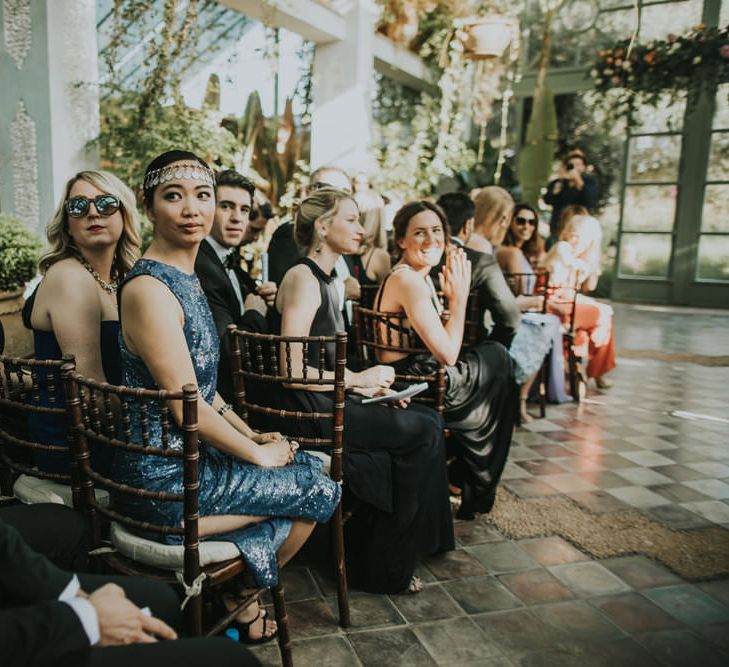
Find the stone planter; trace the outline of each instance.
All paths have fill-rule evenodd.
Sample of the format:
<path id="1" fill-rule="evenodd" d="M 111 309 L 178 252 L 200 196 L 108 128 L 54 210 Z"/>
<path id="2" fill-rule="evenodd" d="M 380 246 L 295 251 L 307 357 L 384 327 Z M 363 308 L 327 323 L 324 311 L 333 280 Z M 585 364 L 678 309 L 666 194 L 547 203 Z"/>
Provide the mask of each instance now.
<path id="1" fill-rule="evenodd" d="M 33 345 L 32 332 L 23 326 L 22 317 L 22 309 L 25 302 L 23 295 L 23 288 L 13 291 L 0 291 L 0 317 L 5 335 L 5 345 L 4 354 L 16 357 L 26 357 L 32 355 L 34 351 Z"/>
<path id="2" fill-rule="evenodd" d="M 463 29 L 468 36 L 465 42 L 465 55 L 469 58 L 474 60 L 501 57 L 514 38 L 518 35 L 517 30 L 518 23 L 515 18 L 494 15 L 471 19 L 464 21 Z"/>

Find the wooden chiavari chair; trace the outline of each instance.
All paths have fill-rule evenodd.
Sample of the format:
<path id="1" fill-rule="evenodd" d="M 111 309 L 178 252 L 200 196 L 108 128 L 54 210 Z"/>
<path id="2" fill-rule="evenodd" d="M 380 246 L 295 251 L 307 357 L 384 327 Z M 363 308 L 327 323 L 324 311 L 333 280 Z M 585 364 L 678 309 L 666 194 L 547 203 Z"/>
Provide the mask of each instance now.
<path id="1" fill-rule="evenodd" d="M 277 430 L 297 440 L 303 448 L 324 448 L 330 452 L 330 477 L 337 482 L 343 482 L 343 452 L 347 335 L 343 332 L 330 336 L 289 337 L 243 331 L 232 325 L 227 329 L 231 346 L 234 395 L 234 408 L 239 416 L 246 421 L 258 415 L 259 419 L 275 418 Z M 333 391 L 332 412 L 307 412 L 303 410 L 280 409 L 256 400 L 247 385 L 269 386 L 281 391 L 297 391 L 289 385 L 308 385 L 331 386 Z M 351 625 L 346 572 L 343 526 L 349 516 L 344 516 L 341 501 L 329 522 L 336 577 L 340 626 L 345 627 Z M 304 359 L 308 359 L 310 350 L 319 353 L 318 367 L 313 372 L 304 364 L 301 376 L 294 376 L 292 368 L 292 349 L 294 345 L 301 345 Z M 319 437 L 307 436 L 302 429 L 302 422 L 331 423 L 331 431 Z M 335 367 L 333 379 L 324 377 L 327 346 L 334 346 Z"/>
<path id="2" fill-rule="evenodd" d="M 244 573 L 246 565 L 236 545 L 231 542 L 208 540 L 200 542 L 198 529 L 199 503 L 198 389 L 194 384 L 185 385 L 180 391 L 151 390 L 110 385 L 85 378 L 74 372 L 73 365 L 66 364 L 63 369 L 67 406 L 71 416 L 74 450 L 80 482 L 80 506 L 89 519 L 93 548 L 108 568 L 124 574 L 144 575 L 181 586 L 185 592 L 183 606 L 188 632 L 194 636 L 219 634 L 240 611 L 253 602 L 263 590 L 251 593 L 223 618 L 203 623 L 203 598 L 211 595 L 216 588 Z M 93 469 L 89 454 L 89 443 L 143 458 L 178 458 L 182 465 L 181 493 L 153 490 L 114 480 L 111 476 Z M 121 509 L 122 498 L 159 503 L 182 504 L 183 525 L 172 525 L 139 519 L 133 512 Z M 292 664 L 290 643 L 283 588 L 280 583 L 272 589 L 279 643 L 283 664 L 288 667 Z M 169 402 L 182 403 L 182 447 L 171 441 L 170 432 L 173 424 Z M 109 490 L 116 502 L 107 508 L 97 501 L 93 490 L 98 486 Z M 101 539 L 100 516 L 110 519 L 111 549 L 105 548 Z M 182 542 L 182 546 L 165 544 L 147 536 L 163 536 L 176 535 Z M 111 416 L 112 396 L 119 401 L 121 417 L 117 423 Z M 142 434 L 135 440 L 132 436 L 132 419 L 138 419 Z"/>
<path id="3" fill-rule="evenodd" d="M 27 422 L 35 418 L 57 421 L 60 428 L 67 432 L 68 417 L 65 405 L 61 368 L 65 364 L 74 365 L 74 357 L 68 356 L 61 360 L 34 360 L 0 355 L 0 475 L 0 487 L 4 496 L 13 496 L 26 503 L 51 502 L 73 506 L 78 504 L 78 479 L 67 436 L 65 445 L 52 444 L 30 439 Z M 69 472 L 47 472 L 36 465 L 35 456 L 42 453 L 59 455 L 61 461 L 68 461 Z"/>

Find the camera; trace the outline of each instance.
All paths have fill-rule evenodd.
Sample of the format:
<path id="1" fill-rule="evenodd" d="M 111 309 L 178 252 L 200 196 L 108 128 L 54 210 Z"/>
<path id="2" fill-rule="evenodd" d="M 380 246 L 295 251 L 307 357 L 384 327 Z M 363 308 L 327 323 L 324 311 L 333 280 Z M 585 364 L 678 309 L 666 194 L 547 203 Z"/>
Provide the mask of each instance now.
<path id="1" fill-rule="evenodd" d="M 566 164 L 566 169 L 569 171 L 573 170 L 575 168 L 575 164 L 572 162 L 568 162 L 567 166 Z"/>

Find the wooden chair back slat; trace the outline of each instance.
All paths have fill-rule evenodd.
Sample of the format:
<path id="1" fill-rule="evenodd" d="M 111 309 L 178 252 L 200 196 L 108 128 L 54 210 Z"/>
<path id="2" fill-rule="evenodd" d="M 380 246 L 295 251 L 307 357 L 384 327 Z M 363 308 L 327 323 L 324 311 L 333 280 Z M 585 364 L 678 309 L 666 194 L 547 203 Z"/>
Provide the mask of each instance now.
<path id="1" fill-rule="evenodd" d="M 12 495 L 15 478 L 21 474 L 62 483 L 73 487 L 76 476 L 74 461 L 68 446 L 31 440 L 29 434 L 29 424 L 35 419 L 58 419 L 66 426 L 68 417 L 61 377 L 61 369 L 64 364 L 74 365 L 73 356 L 66 356 L 60 360 L 37 360 L 0 355 L 0 490 L 5 495 Z M 47 472 L 38 468 L 35 464 L 34 454 L 43 452 L 68 455 L 69 472 Z"/>
<path id="2" fill-rule="evenodd" d="M 140 390 L 100 383 L 81 376 L 71 368 L 64 366 L 63 375 L 72 427 L 72 444 L 79 474 L 82 507 L 90 521 L 94 538 L 98 541 L 100 533 L 99 515 L 104 515 L 132 529 L 143 528 L 136 517 L 127 515 L 118 508 L 110 510 L 99 502 L 94 492 L 97 486 L 117 495 L 159 502 L 187 503 L 186 489 L 183 494 L 149 490 L 143 487 L 121 482 L 112 478 L 111 474 L 93 468 L 90 455 L 90 446 L 109 448 L 139 457 L 175 458 L 183 460 L 183 470 L 195 460 L 197 440 L 188 460 L 184 447 L 174 448 L 169 446 L 168 401 L 182 401 L 184 407 L 191 400 L 197 410 L 197 388 L 189 384 L 180 392 Z M 150 414 L 150 407 L 154 402 L 159 406 L 161 442 L 151 442 L 150 429 L 154 422 Z M 144 522 L 143 529 L 159 534 L 183 534 L 183 529 L 153 522 Z M 197 435 L 196 412 L 182 423 L 183 444 L 188 432 Z M 141 429 L 139 441 L 135 442 L 132 437 L 132 416 L 135 412 Z M 112 415 L 111 423 L 107 423 L 99 417 L 98 405 L 107 406 Z M 122 425 L 122 439 L 113 423 L 117 418 L 111 409 L 114 402 L 120 405 L 118 417 Z M 198 520 L 197 512 L 184 511 L 185 523 Z"/>
<path id="3" fill-rule="evenodd" d="M 353 315 L 356 324 L 355 329 L 356 335 L 365 334 L 355 341 L 359 358 L 373 365 L 377 364 L 378 352 L 388 351 L 406 354 L 430 354 L 424 343 L 420 340 L 415 331 L 405 324 L 407 320 L 404 313 L 381 312 L 365 308 L 355 304 Z M 396 374 L 396 380 L 404 382 L 428 382 L 431 388 L 429 395 L 417 395 L 411 400 L 433 406 L 439 413 L 443 414 L 445 406 L 445 368 L 443 364 L 438 363 L 434 372 L 430 374 Z M 447 322 L 449 315 L 448 311 L 444 311 L 441 316 L 443 322 Z"/>

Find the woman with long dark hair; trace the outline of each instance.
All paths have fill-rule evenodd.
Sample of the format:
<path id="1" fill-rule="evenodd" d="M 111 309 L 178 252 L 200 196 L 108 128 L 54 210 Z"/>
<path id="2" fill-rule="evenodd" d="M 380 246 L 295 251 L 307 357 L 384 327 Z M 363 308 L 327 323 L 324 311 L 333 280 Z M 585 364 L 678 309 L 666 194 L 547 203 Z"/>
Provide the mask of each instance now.
<path id="1" fill-rule="evenodd" d="M 348 392 L 345 409 L 344 475 L 348 488 L 361 503 L 349 524 L 347 552 L 359 584 L 369 592 L 389 593 L 421 591 L 422 583 L 414 573 L 417 558 L 452 549 L 454 545 L 453 527 L 447 491 L 446 463 L 442 421 L 434 410 L 417 404 L 395 407 L 362 404 L 362 397 L 389 393 L 394 376 L 392 367 L 379 365 L 360 372 L 346 370 L 345 380 Z M 286 336 L 331 335 L 345 328 L 331 272 L 341 254 L 357 252 L 363 236 L 358 208 L 351 195 L 340 190 L 326 188 L 317 191 L 303 201 L 294 218 L 297 243 L 306 250 L 306 256 L 287 272 L 278 292 L 272 324 L 274 330 Z M 287 389 L 281 398 L 292 409 L 323 412 L 332 412 L 332 387 L 313 385 L 295 389 Z M 300 345 L 292 345 L 294 375 L 300 376 L 303 365 L 312 366 L 311 377 L 316 377 L 320 361 L 318 350 L 310 350 L 307 360 Z M 329 372 L 334 368 L 334 351 L 330 349 L 324 361 Z"/>
<path id="2" fill-rule="evenodd" d="M 380 361 L 392 365 L 401 373 L 423 374 L 433 371 L 438 362 L 445 363 L 447 377 L 445 421 L 452 435 L 456 459 L 450 468 L 451 483 L 463 493 L 458 517 L 473 518 L 475 512 L 489 512 L 493 506 L 496 490 L 507 458 L 517 411 L 517 395 L 512 361 L 505 347 L 499 343 L 489 341 L 461 350 L 465 316 L 470 287 L 470 265 L 462 249 L 449 247 L 447 221 L 443 212 L 436 204 L 423 200 L 408 203 L 399 210 L 394 219 L 394 237 L 402 257 L 382 284 L 375 303 L 378 311 L 404 313 L 408 324 L 428 348 L 431 354 L 407 355 L 388 351 L 380 354 Z M 440 287 L 448 302 L 450 315 L 445 325 L 441 323 L 439 300 L 429 273 L 440 262 L 444 252 L 448 253 L 444 269 L 440 277 Z"/>

